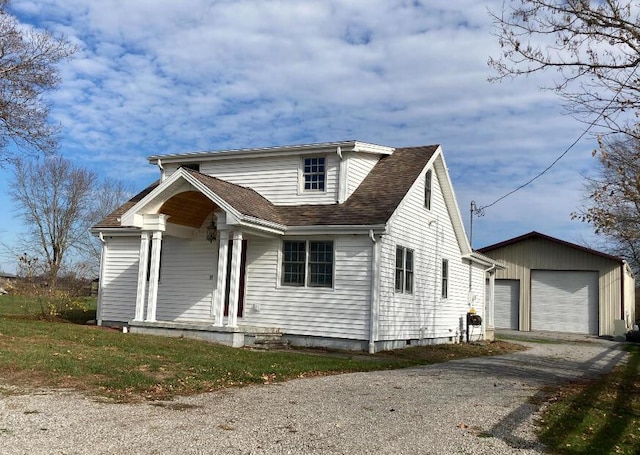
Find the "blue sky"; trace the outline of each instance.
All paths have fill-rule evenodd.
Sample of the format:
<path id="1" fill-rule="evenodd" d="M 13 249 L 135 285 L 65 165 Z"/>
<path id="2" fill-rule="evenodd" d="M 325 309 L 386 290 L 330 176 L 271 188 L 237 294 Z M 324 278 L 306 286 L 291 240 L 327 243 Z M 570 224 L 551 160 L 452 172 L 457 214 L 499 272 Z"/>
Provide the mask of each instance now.
<path id="1" fill-rule="evenodd" d="M 80 48 L 75 59 L 60 66 L 63 84 L 50 96 L 53 120 L 63 125 L 60 153 L 105 177 L 119 179 L 139 191 L 158 176 L 157 168 L 148 164 L 145 157 L 155 154 L 270 146 L 355 139 L 392 146 L 441 144 L 465 222 L 468 226 L 470 200 L 486 206 L 546 167 L 578 137 L 586 126 L 564 113 L 556 95 L 538 88 L 549 83 L 555 73 L 491 84 L 486 79 L 494 74 L 485 62 L 500 52 L 487 9 L 498 11 L 503 1 L 460 0 L 455 2 L 359 0 L 183 0 L 178 2 L 166 0 L 12 0 L 12 10 L 25 25 L 63 34 Z M 474 219 L 473 246 L 477 248 L 535 230 L 570 241 L 597 247 L 598 241 L 589 226 L 570 219 L 570 213 L 583 204 L 583 176 L 592 175 L 596 164 L 590 153 L 597 144 L 591 135 L 582 140 L 562 161 L 536 182 L 487 210 L 484 217 Z M 7 170 L 0 170 L 0 243 L 11 246 L 21 225 L 7 196 Z M 1 247 L 0 269 L 12 271 L 16 259 Z"/>

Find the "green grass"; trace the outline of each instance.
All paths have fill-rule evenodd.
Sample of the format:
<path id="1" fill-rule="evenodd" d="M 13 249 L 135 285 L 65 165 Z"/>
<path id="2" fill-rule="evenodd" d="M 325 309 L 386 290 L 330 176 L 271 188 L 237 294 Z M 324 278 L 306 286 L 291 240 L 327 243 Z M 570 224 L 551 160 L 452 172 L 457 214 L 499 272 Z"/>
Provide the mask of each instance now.
<path id="1" fill-rule="evenodd" d="M 620 454 L 631 455 L 640 453 L 640 345 L 629 345 L 630 358 L 627 363 L 619 366 L 610 374 L 588 384 L 574 384 L 563 389 L 561 393 L 552 399 L 552 404 L 545 410 L 540 423 L 540 438 L 554 454 Z"/>
<path id="2" fill-rule="evenodd" d="M 268 383 L 306 377 L 349 372 L 399 368 L 475 356 L 496 355 L 522 348 L 504 342 L 416 347 L 395 352 L 387 352 L 372 356 L 362 353 L 287 350 L 283 351 L 261 351 L 246 349 L 236 349 L 196 340 L 127 334 L 114 330 L 70 323 L 63 320 L 47 321 L 25 314 L 18 301 L 1 296 L 0 301 L 0 379 L 6 383 L 25 387 L 40 386 L 74 388 L 124 401 L 144 399 L 166 399 L 175 396 L 215 390 L 226 387 Z"/>

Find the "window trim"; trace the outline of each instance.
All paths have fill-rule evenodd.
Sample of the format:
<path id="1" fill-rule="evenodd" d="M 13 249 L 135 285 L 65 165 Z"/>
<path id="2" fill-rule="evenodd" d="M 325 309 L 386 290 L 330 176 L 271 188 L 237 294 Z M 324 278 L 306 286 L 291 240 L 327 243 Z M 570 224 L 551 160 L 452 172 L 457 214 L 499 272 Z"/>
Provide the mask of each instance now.
<path id="1" fill-rule="evenodd" d="M 395 273 L 394 277 L 395 281 L 394 286 L 395 293 L 409 294 L 413 294 L 415 281 L 414 279 L 415 271 L 415 253 L 413 249 L 397 245 L 396 246 L 395 269 Z M 398 267 L 398 262 L 399 252 L 401 252 L 402 258 L 401 263 L 402 261 L 401 267 Z M 410 269 L 406 266 L 410 263 Z M 409 285 L 407 285 L 407 280 L 409 280 Z"/>
<path id="2" fill-rule="evenodd" d="M 299 170 L 299 181 L 298 190 L 299 194 L 326 194 L 327 192 L 328 161 L 328 157 L 324 155 L 315 155 L 311 156 L 302 156 L 300 161 Z M 306 162 L 308 160 L 312 160 L 315 159 L 320 159 L 324 160 L 324 164 L 322 189 L 306 189 L 306 177 L 307 173 L 305 172 Z M 311 173 L 311 175 L 321 175 L 317 172 L 315 173 Z"/>
<path id="3" fill-rule="evenodd" d="M 290 288 L 310 288 L 333 289 L 335 284 L 335 267 L 336 263 L 335 256 L 335 241 L 332 239 L 283 239 L 280 252 L 280 262 L 278 282 L 279 286 Z M 286 273 L 285 272 L 285 245 L 287 242 L 304 243 L 303 283 L 298 284 L 285 282 Z M 328 264 L 330 263 L 321 261 L 311 262 L 311 247 L 312 243 L 319 243 L 330 244 L 331 251 L 330 276 L 330 285 L 312 283 L 312 264 Z"/>
<path id="4" fill-rule="evenodd" d="M 441 283 L 441 296 L 444 300 L 448 298 L 449 278 L 449 263 L 448 259 L 442 258 Z"/>

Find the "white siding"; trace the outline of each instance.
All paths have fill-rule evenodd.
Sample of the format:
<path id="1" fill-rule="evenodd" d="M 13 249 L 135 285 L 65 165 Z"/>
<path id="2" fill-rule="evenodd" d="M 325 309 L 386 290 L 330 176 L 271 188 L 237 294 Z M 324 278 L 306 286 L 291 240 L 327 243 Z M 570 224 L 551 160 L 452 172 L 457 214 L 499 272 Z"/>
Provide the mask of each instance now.
<path id="1" fill-rule="evenodd" d="M 395 340 L 429 338 L 450 338 L 459 335 L 469 307 L 469 263 L 463 260 L 436 173 L 434 171 L 431 211 L 424 208 L 424 171 L 390 221 L 390 233 L 382 237 L 380 290 L 380 313 L 379 334 L 380 340 Z M 395 258 L 397 245 L 414 249 L 414 292 L 410 294 L 396 293 L 395 288 Z M 473 305 L 477 312 L 482 315 L 484 306 L 485 280 L 482 267 L 474 266 L 473 271 L 472 291 Z M 448 297 L 443 299 L 441 285 L 442 259 L 448 259 L 449 273 Z"/>
<path id="2" fill-rule="evenodd" d="M 157 320 L 164 321 L 211 321 L 212 296 L 217 280 L 216 272 L 217 264 L 217 243 L 210 244 L 204 237 L 204 232 L 200 232 L 197 238 L 187 239 L 165 236 L 162 243 L 161 266 L 161 278 L 158 291 L 157 312 Z"/>
<path id="3" fill-rule="evenodd" d="M 348 160 L 347 198 L 353 193 L 379 160 L 380 156 L 364 153 L 350 153 Z"/>
<path id="4" fill-rule="evenodd" d="M 100 284 L 103 288 L 101 303 L 101 316 L 103 321 L 126 322 L 133 319 L 135 312 L 140 240 L 139 236 L 131 237 L 106 237 L 107 253 L 104 263 L 103 283 Z"/>
<path id="5" fill-rule="evenodd" d="M 281 247 L 281 239 L 252 238 L 248 239 L 247 260 L 247 272 L 244 319 L 240 322 L 244 325 L 277 328 L 288 334 L 355 339 L 367 339 L 369 330 L 371 257 L 372 243 L 366 235 L 359 236 L 343 236 L 321 239 L 333 239 L 335 256 L 334 288 L 302 288 L 287 286 L 281 286 L 278 282 L 279 259 L 278 252 Z"/>
<path id="6" fill-rule="evenodd" d="M 277 205 L 318 204 L 335 203 L 337 199 L 339 171 L 339 157 L 335 154 L 320 154 L 316 156 L 325 156 L 327 171 L 325 192 L 305 192 L 301 190 L 299 179 L 299 171 L 303 157 L 299 155 L 264 157 L 246 157 L 205 162 L 200 164 L 200 172 L 243 186 L 252 188 L 273 203 Z M 176 166 L 167 165 L 165 168 L 167 177 L 176 170 Z M 304 157 L 312 157 L 317 155 L 304 155 Z"/>

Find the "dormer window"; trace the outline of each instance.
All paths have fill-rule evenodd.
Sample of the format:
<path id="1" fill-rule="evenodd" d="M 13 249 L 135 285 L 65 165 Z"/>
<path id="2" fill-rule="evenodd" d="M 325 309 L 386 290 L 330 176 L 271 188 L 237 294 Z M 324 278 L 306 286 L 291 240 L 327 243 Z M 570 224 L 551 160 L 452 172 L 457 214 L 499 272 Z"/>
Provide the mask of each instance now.
<path id="1" fill-rule="evenodd" d="M 324 192 L 325 190 L 326 172 L 325 157 L 314 157 L 310 158 L 304 158 L 303 170 L 304 184 L 304 191 L 311 191 Z"/>

